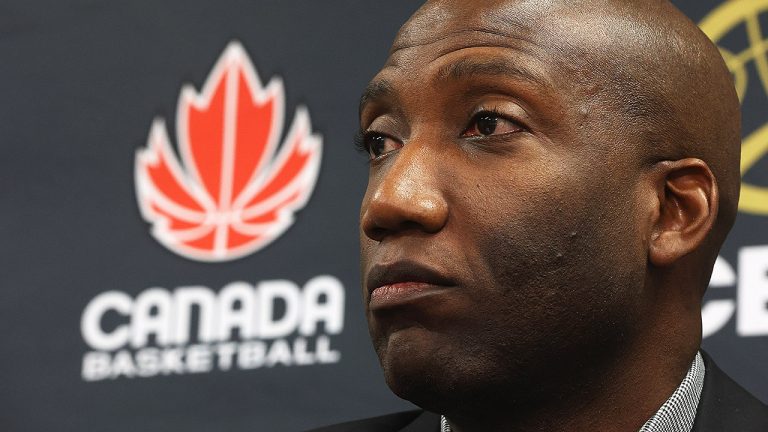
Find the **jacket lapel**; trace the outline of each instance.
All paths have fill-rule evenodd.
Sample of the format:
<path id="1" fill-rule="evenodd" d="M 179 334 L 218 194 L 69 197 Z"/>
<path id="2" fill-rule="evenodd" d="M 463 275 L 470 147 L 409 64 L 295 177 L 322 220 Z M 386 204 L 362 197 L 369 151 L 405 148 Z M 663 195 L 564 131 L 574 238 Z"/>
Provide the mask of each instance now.
<path id="1" fill-rule="evenodd" d="M 400 432 L 439 432 L 440 428 L 440 415 L 425 411 L 410 423 L 400 430 Z"/>
<path id="2" fill-rule="evenodd" d="M 704 385 L 698 407 L 696 418 L 691 432 L 735 431 L 744 432 L 761 432 L 768 431 L 768 409 L 765 405 L 750 394 L 719 369 L 712 359 L 702 350 L 705 367 Z"/>

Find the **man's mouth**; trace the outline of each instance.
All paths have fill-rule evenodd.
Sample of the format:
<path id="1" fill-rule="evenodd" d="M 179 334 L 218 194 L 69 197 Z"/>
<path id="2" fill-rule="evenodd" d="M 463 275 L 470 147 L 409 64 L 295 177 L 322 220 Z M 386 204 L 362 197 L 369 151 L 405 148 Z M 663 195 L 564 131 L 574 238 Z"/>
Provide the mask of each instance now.
<path id="1" fill-rule="evenodd" d="M 444 289 L 455 286 L 455 282 L 438 271 L 424 264 L 408 260 L 404 260 L 385 265 L 375 264 L 369 272 L 366 281 L 369 294 L 369 306 L 370 310 L 390 308 L 415 302 L 432 295 L 440 293 Z"/>

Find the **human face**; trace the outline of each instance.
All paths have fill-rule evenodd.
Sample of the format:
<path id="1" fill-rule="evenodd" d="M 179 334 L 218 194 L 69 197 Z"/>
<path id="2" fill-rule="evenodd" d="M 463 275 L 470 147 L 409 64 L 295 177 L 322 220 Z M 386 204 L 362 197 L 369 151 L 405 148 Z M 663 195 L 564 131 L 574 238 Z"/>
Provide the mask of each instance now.
<path id="1" fill-rule="evenodd" d="M 620 346 L 640 317 L 645 259 L 642 236 L 634 228 L 635 164 L 613 149 L 613 143 L 628 140 L 615 125 L 619 116 L 604 110 L 589 95 L 596 85 L 579 85 L 564 66 L 562 37 L 546 26 L 515 24 L 498 17 L 510 11 L 526 17 L 537 11 L 513 6 L 503 10 L 490 2 L 428 3 L 403 29 L 384 68 L 372 81 L 362 100 L 360 124 L 371 157 L 368 189 L 361 205 L 361 262 L 364 300 L 370 333 L 390 387 L 399 395 L 427 408 L 437 395 L 452 394 L 466 402 L 496 389 L 530 397 L 563 383 L 563 356 L 589 369 Z"/>

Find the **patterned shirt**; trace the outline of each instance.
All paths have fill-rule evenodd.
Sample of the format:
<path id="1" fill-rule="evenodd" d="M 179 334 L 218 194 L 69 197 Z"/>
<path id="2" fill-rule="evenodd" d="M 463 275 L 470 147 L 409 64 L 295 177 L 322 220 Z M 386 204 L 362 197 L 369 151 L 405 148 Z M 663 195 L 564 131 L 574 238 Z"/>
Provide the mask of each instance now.
<path id="1" fill-rule="evenodd" d="M 638 432 L 690 432 L 693 425 L 704 382 L 705 368 L 701 354 L 697 352 L 696 356 L 682 382 L 674 392 L 651 418 L 642 426 Z M 445 417 L 441 415 L 441 432 L 451 432 L 451 428 Z"/>

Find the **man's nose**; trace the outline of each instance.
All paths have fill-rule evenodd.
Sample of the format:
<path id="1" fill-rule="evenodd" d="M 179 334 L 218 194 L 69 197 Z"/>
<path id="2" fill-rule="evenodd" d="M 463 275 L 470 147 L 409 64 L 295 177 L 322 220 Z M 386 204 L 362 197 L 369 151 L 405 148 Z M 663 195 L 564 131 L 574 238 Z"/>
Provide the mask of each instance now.
<path id="1" fill-rule="evenodd" d="M 363 206 L 361 217 L 361 226 L 366 236 L 379 242 L 387 236 L 411 230 L 427 233 L 436 233 L 442 229 L 448 219 L 448 205 L 441 191 L 439 170 L 440 163 L 434 158 L 430 158 L 429 150 L 410 148 L 406 146 L 401 149 L 389 169 L 383 173 L 377 182 L 370 184 Z"/>

